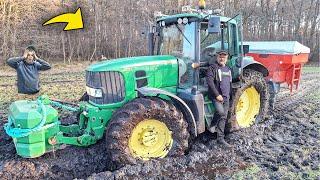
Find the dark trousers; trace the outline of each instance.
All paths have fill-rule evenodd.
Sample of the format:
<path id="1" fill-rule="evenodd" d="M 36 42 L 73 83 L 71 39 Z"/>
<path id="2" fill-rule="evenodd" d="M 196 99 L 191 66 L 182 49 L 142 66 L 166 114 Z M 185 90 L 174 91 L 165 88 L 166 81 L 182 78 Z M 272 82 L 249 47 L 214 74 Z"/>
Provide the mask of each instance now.
<path id="1" fill-rule="evenodd" d="M 216 124 L 217 126 L 217 134 L 218 138 L 223 138 L 224 136 L 224 131 L 227 120 L 228 113 L 229 109 L 229 98 L 225 98 L 224 96 L 224 101 L 222 102 L 216 101 L 218 100 L 213 100 L 213 103 L 216 109 L 216 110 L 213 121 L 215 126 Z"/>

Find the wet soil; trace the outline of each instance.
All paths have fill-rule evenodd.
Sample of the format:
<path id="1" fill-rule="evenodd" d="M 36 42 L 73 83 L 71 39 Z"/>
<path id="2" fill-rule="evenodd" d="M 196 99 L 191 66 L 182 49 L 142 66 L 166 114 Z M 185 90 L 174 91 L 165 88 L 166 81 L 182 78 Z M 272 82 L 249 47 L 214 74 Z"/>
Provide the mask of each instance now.
<path id="1" fill-rule="evenodd" d="M 282 89 L 278 96 L 272 118 L 264 122 L 228 135 L 227 140 L 234 147 L 230 149 L 217 145 L 214 135 L 206 133 L 197 138 L 185 156 L 164 158 L 134 165 L 128 165 L 118 170 L 110 171 L 105 152 L 104 140 L 88 148 L 84 148 L 69 146 L 64 149 L 48 153 L 41 157 L 34 159 L 24 159 L 16 155 L 14 145 L 10 137 L 5 134 L 3 128 L 0 128 L 0 179 L 71 179 L 75 178 L 104 179 L 224 179 L 233 178 L 282 179 L 320 179 L 320 74 L 314 73 L 305 73 L 298 91 L 291 95 L 287 89 Z M 3 127 L 5 115 L 1 115 L 0 127 Z"/>

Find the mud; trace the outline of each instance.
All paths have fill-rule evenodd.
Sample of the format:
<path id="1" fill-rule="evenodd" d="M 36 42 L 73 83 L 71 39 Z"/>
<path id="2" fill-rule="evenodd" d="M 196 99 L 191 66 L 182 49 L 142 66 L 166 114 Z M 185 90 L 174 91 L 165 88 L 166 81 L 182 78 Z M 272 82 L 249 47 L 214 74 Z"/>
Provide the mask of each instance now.
<path id="1" fill-rule="evenodd" d="M 185 156 L 154 160 L 135 165 L 129 165 L 114 171 L 108 171 L 108 164 L 105 152 L 104 140 L 88 148 L 82 148 L 69 146 L 64 149 L 48 153 L 42 157 L 34 159 L 24 159 L 17 156 L 11 139 L 0 128 L 0 179 L 71 179 L 75 178 L 104 179 L 198 179 L 207 179 L 250 178 L 255 177 L 259 179 L 281 179 L 285 178 L 290 179 L 315 179 L 320 178 L 320 85 L 320 74 L 314 73 L 305 73 L 299 91 L 291 95 L 287 89 L 283 89 L 278 96 L 272 118 L 264 122 L 228 135 L 226 140 L 233 145 L 233 149 L 227 149 L 216 144 L 214 134 L 204 134 L 197 138 L 188 152 Z M 0 126 L 4 126 L 2 119 Z"/>

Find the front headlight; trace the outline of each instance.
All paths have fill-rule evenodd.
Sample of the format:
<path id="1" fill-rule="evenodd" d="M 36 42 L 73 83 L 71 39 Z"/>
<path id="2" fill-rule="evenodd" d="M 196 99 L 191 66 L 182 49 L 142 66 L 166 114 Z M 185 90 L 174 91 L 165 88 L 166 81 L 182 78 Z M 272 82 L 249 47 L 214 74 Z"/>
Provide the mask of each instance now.
<path id="1" fill-rule="evenodd" d="M 102 96 L 102 89 L 97 89 L 86 86 L 86 90 L 88 95 L 99 98 L 103 97 Z"/>

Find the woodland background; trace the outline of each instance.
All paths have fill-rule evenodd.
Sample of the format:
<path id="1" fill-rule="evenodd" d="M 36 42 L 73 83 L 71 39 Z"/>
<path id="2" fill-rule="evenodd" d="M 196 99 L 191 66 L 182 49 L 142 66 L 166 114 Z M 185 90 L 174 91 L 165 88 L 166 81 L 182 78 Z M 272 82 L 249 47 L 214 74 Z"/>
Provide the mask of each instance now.
<path id="1" fill-rule="evenodd" d="M 59 62 L 68 63 L 97 60 L 104 56 L 108 58 L 115 58 L 142 55 L 147 54 L 147 37 L 146 32 L 149 26 L 154 20 L 154 11 L 161 11 L 166 14 L 172 14 L 180 11 L 182 6 L 187 5 L 196 5 L 198 1 L 192 0 L 99 0 L 95 1 L 89 0 L 0 0 L 0 67 L 5 65 L 5 60 L 12 56 L 21 56 L 24 48 L 29 45 L 36 45 L 38 56 L 50 62 Z M 320 0 L 210 0 L 206 0 L 207 9 L 222 9 L 222 15 L 232 17 L 241 12 L 243 16 L 244 34 L 244 40 L 284 40 L 297 41 L 311 48 L 310 61 L 320 65 L 319 55 L 320 37 L 320 17 L 319 12 Z M 63 31 L 65 24 L 58 24 L 47 26 L 41 26 L 44 22 L 60 13 L 70 12 L 74 13 L 78 7 L 81 7 L 84 23 L 84 29 L 73 31 Z"/>

